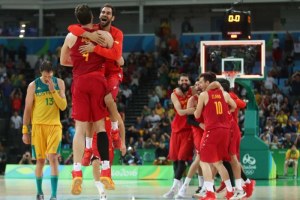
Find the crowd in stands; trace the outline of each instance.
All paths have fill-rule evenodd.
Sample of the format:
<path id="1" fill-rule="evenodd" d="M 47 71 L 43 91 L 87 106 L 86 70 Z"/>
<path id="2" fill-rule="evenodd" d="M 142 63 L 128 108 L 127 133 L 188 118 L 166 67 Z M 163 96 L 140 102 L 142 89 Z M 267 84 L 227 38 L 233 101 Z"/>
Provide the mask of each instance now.
<path id="1" fill-rule="evenodd" d="M 200 53 L 198 47 L 194 41 L 186 44 L 180 44 L 176 36 L 171 34 L 167 27 L 163 25 L 163 29 L 158 34 L 157 48 L 155 53 L 142 51 L 137 53 L 131 51 L 125 59 L 126 63 L 123 69 L 124 75 L 117 101 L 119 111 L 124 114 L 134 96 L 139 94 L 138 90 L 141 85 L 141 81 L 151 73 L 155 72 L 157 76 L 153 83 L 153 87 L 148 94 L 148 104 L 144 105 L 134 124 L 126 128 L 126 146 L 131 148 L 128 154 L 140 149 L 156 149 L 156 165 L 165 161 L 160 160 L 167 157 L 168 148 L 171 129 L 171 122 L 175 113 L 174 108 L 170 100 L 170 96 L 173 90 L 177 85 L 177 81 L 180 73 L 187 73 L 194 81 L 199 74 Z M 267 57 L 268 73 L 266 80 L 254 82 L 254 91 L 259 110 L 259 136 L 271 149 L 290 148 L 292 144 L 296 144 L 297 148 L 300 149 L 300 72 L 294 69 L 296 59 L 300 59 L 291 48 L 292 36 L 288 34 L 283 46 L 279 46 L 276 36 L 274 36 L 272 52 Z M 27 61 L 26 47 L 21 45 L 18 50 L 7 49 L 4 45 L 0 45 L 0 118 L 8 120 L 6 127 L 7 132 L 0 135 L 1 142 L 0 149 L 0 174 L 3 160 L 9 163 L 17 163 L 22 159 L 23 153 L 31 148 L 24 145 L 21 140 L 21 132 L 22 118 L 27 86 L 30 81 L 39 76 L 38 66 L 41 60 L 46 59 L 51 60 L 57 68 L 57 76 L 62 78 L 65 82 L 68 107 L 61 115 L 61 119 L 63 126 L 63 135 L 62 148 L 71 148 L 73 138 L 75 133 L 74 122 L 71 118 L 71 93 L 70 89 L 72 81 L 71 68 L 59 66 L 59 50 L 55 53 L 50 52 L 46 55 L 39 58 L 35 66 L 31 66 Z M 247 98 L 246 90 L 236 84 L 235 91 L 242 100 Z M 239 115 L 241 130 L 244 119 L 243 109 Z M 124 158 L 124 163 L 131 164 L 130 155 Z M 66 163 L 71 163 L 71 155 Z M 135 164 L 141 164 L 138 160 Z"/>

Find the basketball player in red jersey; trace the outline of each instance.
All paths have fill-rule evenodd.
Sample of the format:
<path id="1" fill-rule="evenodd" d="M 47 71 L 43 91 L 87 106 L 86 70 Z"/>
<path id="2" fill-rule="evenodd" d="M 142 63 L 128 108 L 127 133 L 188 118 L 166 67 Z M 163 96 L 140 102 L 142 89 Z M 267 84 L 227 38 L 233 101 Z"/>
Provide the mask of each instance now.
<path id="1" fill-rule="evenodd" d="M 90 38 L 90 39 L 101 44 L 96 46 L 91 43 L 81 48 L 82 51 L 94 52 L 107 58 L 106 59 L 103 65 L 104 67 L 104 74 L 107 80 L 108 88 L 111 92 L 115 100 L 118 94 L 119 90 L 119 86 L 121 82 L 123 77 L 123 73 L 122 69 L 120 65 L 124 65 L 124 61 L 115 62 L 120 56 L 103 55 L 103 50 L 105 53 L 106 49 L 100 46 L 105 43 L 102 39 L 96 32 L 91 33 L 86 31 L 81 27 L 77 25 L 72 25 L 67 29 L 76 35 L 79 35 Z M 102 7 L 99 18 L 101 23 L 93 25 L 95 30 L 102 30 L 110 32 L 114 40 L 114 44 L 112 50 L 118 55 L 122 55 L 123 34 L 121 30 L 111 25 L 112 21 L 114 21 L 116 12 L 114 7 L 110 4 L 106 4 Z M 109 138 L 112 137 L 113 147 L 116 149 L 120 149 L 123 156 L 126 152 L 125 139 L 125 127 L 122 119 L 119 114 L 118 123 L 112 122 L 110 135 L 108 134 Z M 81 163 L 86 166 L 89 165 L 92 153 L 91 149 L 92 139 L 92 133 L 88 133 L 86 139 L 86 148 L 84 157 Z M 105 185 L 106 189 L 114 189 L 115 187 L 113 182 L 111 178 L 111 167 L 107 170 L 101 170 L 101 180 Z M 110 163 L 112 163 L 114 157 L 114 153 L 113 148 L 109 148 L 110 150 Z M 120 129 L 120 134 L 119 136 L 118 125 Z"/>
<path id="2" fill-rule="evenodd" d="M 110 168 L 108 147 L 109 149 L 109 143 L 106 131 L 105 132 L 104 120 L 107 110 L 104 102 L 104 98 L 110 99 L 109 101 L 113 102 L 112 94 L 108 94 L 106 80 L 101 72 L 102 63 L 104 62 L 104 58 L 94 53 L 80 53 L 78 50 L 79 46 L 91 41 L 85 38 L 78 37 L 70 33 L 66 37 L 64 44 L 61 50 L 61 54 L 60 61 L 62 65 L 69 66 L 73 66 L 72 105 L 73 103 L 72 115 L 76 123 L 75 127 L 76 131 L 73 142 L 73 150 L 74 162 L 72 174 L 73 178 L 72 185 L 72 194 L 77 195 L 81 193 L 82 176 L 81 165 L 81 160 L 84 150 L 84 138 L 89 122 L 92 122 L 98 137 L 98 148 L 101 159 L 102 168 L 105 169 Z M 93 27 L 92 21 L 93 17 L 90 8 L 86 5 L 80 5 L 75 8 L 75 14 L 78 21 L 87 31 L 91 31 Z M 100 195 L 100 199 L 106 199 L 103 186 L 99 179 L 100 174 L 98 170 L 99 175 L 95 179 L 95 183 Z M 117 110 L 110 110 L 115 117 Z"/>
<path id="3" fill-rule="evenodd" d="M 244 109 L 246 106 L 246 102 L 238 98 L 238 96 L 232 91 L 230 91 L 230 85 L 229 81 L 224 79 L 217 82 L 213 82 L 208 88 L 220 88 L 222 87 L 225 91 L 229 93 L 230 97 L 234 100 L 237 106 L 234 112 L 231 113 L 232 117 L 231 125 L 232 133 L 229 148 L 230 156 L 231 154 L 231 159 L 230 163 L 224 161 L 224 165 L 228 171 L 230 176 L 230 170 L 232 175 L 234 175 L 235 181 L 235 186 L 237 189 L 234 195 L 237 199 L 241 198 L 245 196 L 248 198 L 252 195 L 254 188 L 255 184 L 255 180 L 249 180 L 244 173 L 241 166 L 240 161 L 239 163 L 240 157 L 240 147 L 241 135 L 240 130 L 238 124 L 238 113 L 240 109 Z M 217 189 L 217 193 L 222 191 L 225 187 L 224 182 L 221 182 L 220 188 Z M 242 187 L 242 177 L 245 183 L 244 187 Z M 244 194 L 243 189 L 246 193 L 246 195 Z"/>
<path id="4" fill-rule="evenodd" d="M 174 168 L 173 166 L 175 176 L 173 184 L 171 188 L 167 193 L 162 196 L 165 198 L 173 198 L 175 194 L 175 190 L 181 188 L 181 179 L 184 172 L 186 168 L 186 161 L 191 161 L 193 157 L 193 145 L 191 125 L 187 124 L 187 115 L 192 114 L 195 110 L 195 108 L 187 108 L 187 101 L 193 94 L 192 88 L 190 86 L 190 80 L 187 74 L 181 74 L 178 81 L 178 87 L 174 89 L 171 95 L 171 100 L 174 106 L 176 113 L 171 125 L 172 131 L 170 140 L 169 159 L 173 161 Z"/>
<path id="5" fill-rule="evenodd" d="M 204 92 L 199 95 L 197 107 L 195 113 L 194 111 L 195 118 L 199 118 L 203 111 L 203 116 L 204 120 L 205 128 L 201 142 L 200 147 L 200 164 L 203 172 L 204 178 L 204 186 L 207 190 L 206 195 L 202 199 L 206 200 L 209 199 L 216 199 L 213 187 L 214 184 L 212 171 L 209 164 L 211 164 L 215 167 L 224 181 L 226 185 L 227 191 L 226 198 L 229 199 L 233 196 L 233 189 L 229 177 L 228 173 L 222 162 L 224 160 L 231 160 L 228 152 L 230 136 L 230 127 L 228 103 L 232 112 L 236 108 L 236 104 L 230 97 L 228 93 L 218 89 L 211 90 L 205 91 L 210 83 L 216 80 L 216 74 L 209 72 L 207 72 L 200 75 L 199 79 L 199 83 L 201 88 Z"/>
<path id="6" fill-rule="evenodd" d="M 179 198 L 185 198 L 187 189 L 192 178 L 198 169 L 199 188 L 196 193 L 200 192 L 201 188 L 203 184 L 203 179 L 201 167 L 199 165 L 200 159 L 199 155 L 200 149 L 200 144 L 202 137 L 204 129 L 204 120 L 202 116 L 196 120 L 193 114 L 191 114 L 187 116 L 187 123 L 193 126 L 191 126 L 193 134 L 193 142 L 196 154 L 193 162 L 190 167 L 186 178 L 185 179 L 184 183 L 179 190 L 176 196 L 174 197 Z M 198 100 L 198 95 L 199 95 L 201 91 L 199 83 L 199 81 L 196 81 L 194 87 L 194 88 L 197 93 L 192 96 L 188 99 L 187 106 L 187 108 L 196 108 Z"/>

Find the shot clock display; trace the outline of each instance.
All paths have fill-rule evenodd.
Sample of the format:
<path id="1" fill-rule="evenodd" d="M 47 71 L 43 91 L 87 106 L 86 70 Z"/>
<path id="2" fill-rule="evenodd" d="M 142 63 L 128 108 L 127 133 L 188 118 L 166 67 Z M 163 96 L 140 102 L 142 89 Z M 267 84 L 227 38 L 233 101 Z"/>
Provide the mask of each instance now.
<path id="1" fill-rule="evenodd" d="M 250 11 L 241 11 L 231 10 L 226 12 L 224 19 L 223 34 L 223 38 L 226 39 L 232 40 L 245 39 L 251 39 L 251 15 Z"/>

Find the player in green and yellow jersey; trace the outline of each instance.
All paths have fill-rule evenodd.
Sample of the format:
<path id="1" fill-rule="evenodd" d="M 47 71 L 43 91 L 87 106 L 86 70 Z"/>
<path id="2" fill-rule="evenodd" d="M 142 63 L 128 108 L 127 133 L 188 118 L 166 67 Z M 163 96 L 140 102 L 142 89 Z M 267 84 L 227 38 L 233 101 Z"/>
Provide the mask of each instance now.
<path id="1" fill-rule="evenodd" d="M 58 177 L 58 154 L 60 147 L 62 136 L 62 126 L 60 120 L 60 110 L 65 110 L 67 104 L 65 94 L 65 85 L 63 80 L 53 76 L 53 65 L 48 61 L 44 61 L 40 67 L 41 76 L 30 83 L 27 90 L 23 120 L 23 127 L 22 131 L 23 135 L 22 139 L 25 144 L 32 144 L 32 156 L 36 158 L 36 167 L 35 171 L 37 190 L 37 200 L 44 199 L 42 188 L 43 168 L 45 164 L 46 157 L 49 161 L 51 169 L 51 184 L 52 192 L 50 200 L 56 200 Z M 28 126 L 31 122 L 32 128 L 31 139 L 28 133 L 29 133 Z"/>
<path id="2" fill-rule="evenodd" d="M 291 148 L 287 150 L 286 155 L 284 166 L 284 175 L 287 176 L 287 171 L 289 166 L 293 167 L 294 169 L 294 176 L 292 177 L 297 178 L 298 164 L 299 154 L 300 156 L 299 151 L 294 143 Z"/>

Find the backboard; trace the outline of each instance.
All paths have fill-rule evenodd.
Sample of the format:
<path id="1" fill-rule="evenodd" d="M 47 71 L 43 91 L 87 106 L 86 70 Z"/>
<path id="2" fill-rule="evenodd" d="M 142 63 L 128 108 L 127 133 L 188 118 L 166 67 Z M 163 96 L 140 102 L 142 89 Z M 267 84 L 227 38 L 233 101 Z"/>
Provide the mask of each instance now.
<path id="1" fill-rule="evenodd" d="M 244 79 L 263 79 L 265 75 L 265 40 L 227 40 L 225 41 L 201 41 L 200 45 L 201 51 L 201 61 L 200 65 L 201 69 L 201 73 L 209 71 L 216 73 L 218 78 L 226 78 L 225 74 L 229 71 L 237 72 L 237 78 Z"/>

